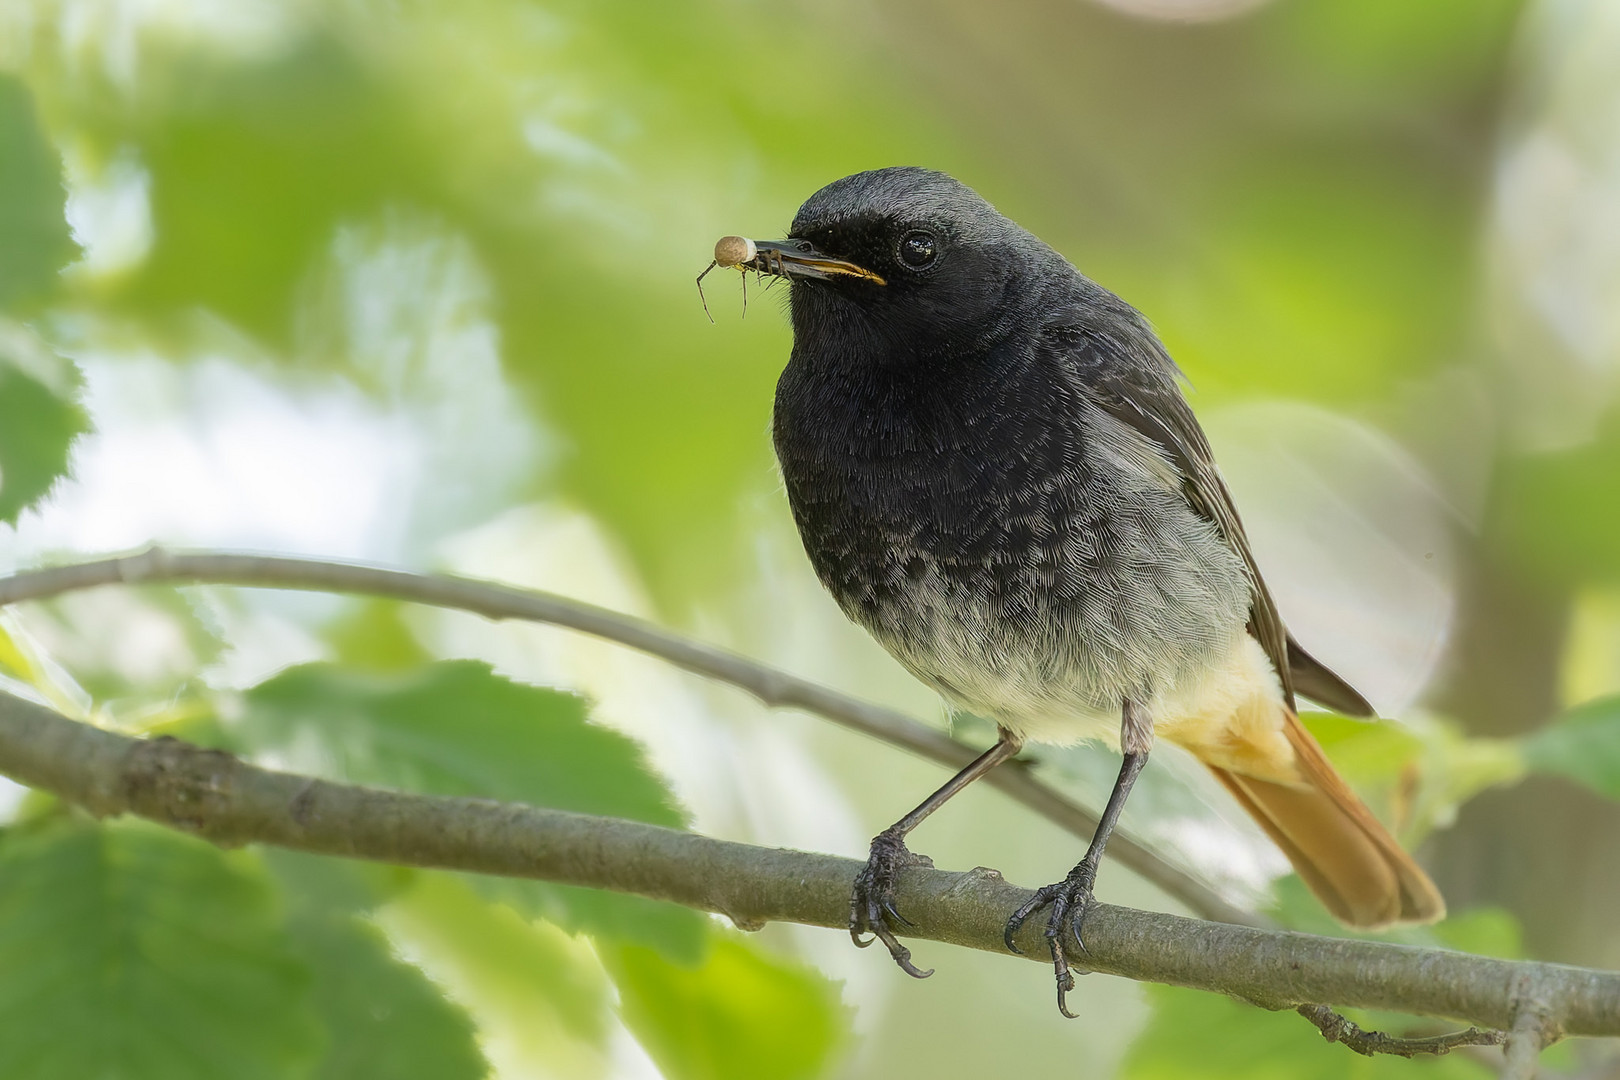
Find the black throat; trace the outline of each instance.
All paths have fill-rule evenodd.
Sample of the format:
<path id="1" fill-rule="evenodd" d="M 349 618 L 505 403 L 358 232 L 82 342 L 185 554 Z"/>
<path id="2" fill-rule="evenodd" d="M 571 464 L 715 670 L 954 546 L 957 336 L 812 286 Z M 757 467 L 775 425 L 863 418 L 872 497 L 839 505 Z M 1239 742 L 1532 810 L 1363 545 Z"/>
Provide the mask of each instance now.
<path id="1" fill-rule="evenodd" d="M 785 472 L 792 473 L 801 461 L 855 459 L 870 463 L 907 457 L 995 449 L 992 429 L 1018 420 L 1022 395 L 1040 393 L 1033 373 L 1041 321 L 1034 313 L 1041 304 L 1040 291 L 1009 274 L 990 318 L 961 323 L 948 312 L 930 312 L 910 290 L 873 288 L 857 302 L 840 292 L 865 285 L 796 284 L 792 295 L 793 351 L 777 387 L 774 427 L 776 446 Z"/>
<path id="2" fill-rule="evenodd" d="M 805 312 L 795 303 L 796 344 L 777 387 L 774 440 L 790 502 L 807 552 L 820 577 L 849 614 L 868 624 L 891 590 L 904 590 L 917 557 L 983 567 L 1032 541 L 1016 523 L 1030 515 L 1034 501 L 1047 497 L 1052 478 L 1075 461 L 1078 408 L 1075 384 L 1053 369 L 1054 350 L 1042 347 L 1042 321 L 1027 309 L 1043 301 L 1037 289 L 1021 303 L 1007 305 L 1009 316 L 950 339 L 900 347 L 868 325 L 868 311 Z M 801 321 L 811 316 L 828 318 L 807 333 Z"/>

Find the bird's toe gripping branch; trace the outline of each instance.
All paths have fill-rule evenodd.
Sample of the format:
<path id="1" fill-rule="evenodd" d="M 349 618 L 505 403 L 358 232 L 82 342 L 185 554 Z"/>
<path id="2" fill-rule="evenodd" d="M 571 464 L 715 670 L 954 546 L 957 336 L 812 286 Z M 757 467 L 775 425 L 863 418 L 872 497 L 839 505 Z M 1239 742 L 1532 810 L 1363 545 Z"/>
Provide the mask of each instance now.
<path id="1" fill-rule="evenodd" d="M 1015 942 L 1015 936 L 1029 917 L 1043 908 L 1050 907 L 1045 934 L 1052 957 L 1057 989 L 1058 1008 L 1066 1018 L 1077 1018 L 1067 1007 L 1065 995 L 1075 987 L 1075 979 L 1064 944 L 1064 931 L 1070 927 L 1083 952 L 1085 948 L 1082 932 L 1083 919 L 1092 901 L 1096 867 L 1084 860 L 1062 881 L 1042 887 L 1010 917 L 1004 931 L 1004 942 L 1012 952 L 1022 954 Z"/>
<path id="2" fill-rule="evenodd" d="M 901 833 L 891 828 L 873 839 L 868 861 L 855 880 L 851 898 L 849 927 L 852 940 L 859 947 L 868 947 L 874 939 L 882 941 L 897 964 L 908 974 L 917 978 L 925 978 L 933 974 L 933 969 L 921 970 L 912 963 L 910 950 L 898 941 L 895 933 L 899 927 L 912 925 L 895 907 L 895 888 L 899 871 L 912 866 L 932 866 L 931 860 L 913 853 L 906 847 Z"/>

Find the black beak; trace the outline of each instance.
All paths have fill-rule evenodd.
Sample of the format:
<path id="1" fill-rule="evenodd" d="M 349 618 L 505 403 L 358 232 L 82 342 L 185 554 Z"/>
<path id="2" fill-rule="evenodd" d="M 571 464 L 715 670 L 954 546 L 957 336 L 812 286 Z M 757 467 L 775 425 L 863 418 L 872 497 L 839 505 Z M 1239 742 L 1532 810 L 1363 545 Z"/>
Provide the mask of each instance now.
<path id="1" fill-rule="evenodd" d="M 842 276 L 867 280 L 883 286 L 885 281 L 881 276 L 852 262 L 824 254 L 807 241 L 795 239 L 766 241 L 728 235 L 716 243 L 715 262 L 721 267 L 734 267 L 780 277 L 823 280 Z"/>

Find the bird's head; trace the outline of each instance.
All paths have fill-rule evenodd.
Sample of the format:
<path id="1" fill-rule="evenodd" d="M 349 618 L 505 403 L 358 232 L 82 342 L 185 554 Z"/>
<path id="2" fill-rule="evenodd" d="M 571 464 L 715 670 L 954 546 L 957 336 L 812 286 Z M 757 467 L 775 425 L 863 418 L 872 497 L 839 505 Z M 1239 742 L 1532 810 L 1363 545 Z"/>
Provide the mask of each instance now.
<path id="1" fill-rule="evenodd" d="M 898 359 L 968 348 L 1017 319 L 1038 290 L 1028 288 L 1028 281 L 1062 259 L 965 185 L 942 173 L 915 167 L 894 167 L 854 174 L 827 185 L 802 204 L 785 240 L 765 241 L 728 237 L 717 250 L 718 262 L 789 279 L 795 342 Z"/>

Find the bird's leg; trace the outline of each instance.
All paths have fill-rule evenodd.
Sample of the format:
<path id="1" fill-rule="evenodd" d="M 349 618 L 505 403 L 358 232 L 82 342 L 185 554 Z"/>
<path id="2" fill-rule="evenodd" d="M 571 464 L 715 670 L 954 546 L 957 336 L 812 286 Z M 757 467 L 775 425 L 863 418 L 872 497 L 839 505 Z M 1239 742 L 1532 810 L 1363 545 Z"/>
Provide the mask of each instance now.
<path id="1" fill-rule="evenodd" d="M 963 769 L 912 811 L 872 840 L 868 862 L 855 879 L 851 900 L 849 927 L 852 939 L 858 947 L 868 947 L 874 938 L 882 941 L 897 964 L 910 975 L 921 979 L 932 974 L 932 970 L 920 970 L 911 962 L 909 950 L 896 939 L 897 924 L 911 925 L 895 908 L 895 888 L 899 870 L 916 865 L 932 865 L 925 857 L 915 855 L 906 848 L 905 837 L 933 812 L 964 788 L 1002 762 L 1017 754 L 1022 740 L 1003 729 L 998 742 Z"/>
<path id="2" fill-rule="evenodd" d="M 1153 737 L 1151 718 L 1141 706 L 1128 700 L 1123 703 L 1121 739 L 1123 754 L 1122 766 L 1085 856 L 1062 881 L 1043 887 L 1009 919 L 1004 932 L 1004 940 L 1010 951 L 1019 952 L 1013 938 L 1029 916 L 1044 907 L 1051 907 L 1045 934 L 1052 956 L 1056 978 L 1059 1011 L 1066 1017 L 1075 1018 L 1066 1005 L 1066 994 L 1076 985 L 1062 944 L 1065 927 L 1072 926 L 1075 938 L 1083 950 L 1082 924 L 1087 908 L 1092 901 L 1096 874 L 1107 843 L 1138 775 L 1148 759 Z"/>

